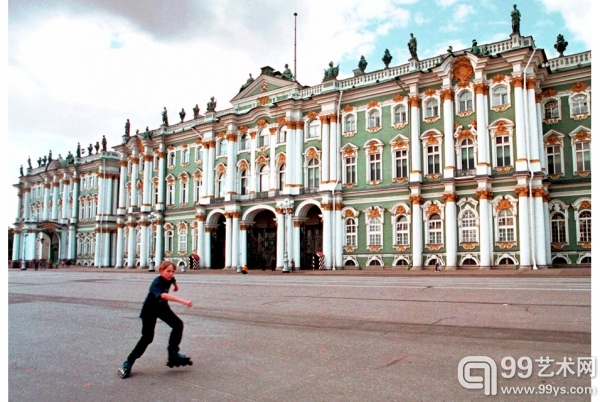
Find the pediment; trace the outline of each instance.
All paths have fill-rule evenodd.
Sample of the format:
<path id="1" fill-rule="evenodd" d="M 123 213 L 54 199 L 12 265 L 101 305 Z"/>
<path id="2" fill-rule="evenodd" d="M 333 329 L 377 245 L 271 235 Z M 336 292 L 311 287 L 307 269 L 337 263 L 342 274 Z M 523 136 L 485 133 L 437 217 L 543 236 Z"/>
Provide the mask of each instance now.
<path id="1" fill-rule="evenodd" d="M 265 96 L 270 96 L 278 93 L 279 91 L 286 92 L 294 88 L 302 88 L 297 82 L 269 75 L 262 74 L 258 77 L 245 88 L 242 86 L 239 93 L 230 101 L 233 105 L 237 104 L 249 99 L 256 99 Z M 279 75 L 278 72 L 274 72 Z"/>

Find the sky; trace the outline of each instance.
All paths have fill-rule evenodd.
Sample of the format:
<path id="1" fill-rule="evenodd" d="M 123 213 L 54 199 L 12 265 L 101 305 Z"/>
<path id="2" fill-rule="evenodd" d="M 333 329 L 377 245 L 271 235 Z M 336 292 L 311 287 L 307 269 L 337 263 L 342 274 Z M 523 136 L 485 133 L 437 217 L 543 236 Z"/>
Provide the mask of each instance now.
<path id="1" fill-rule="evenodd" d="M 410 56 L 407 45 L 411 32 L 418 39 L 418 58 L 423 59 L 446 53 L 449 44 L 456 50 L 469 48 L 474 38 L 481 44 L 507 40 L 511 33 L 511 13 L 514 1 L 488 0 L 354 0 L 332 1 L 300 0 L 181 0 L 177 1 L 145 0 L 10 0 L 8 4 L 7 134 L 5 140 L 7 170 L 1 187 L 8 190 L 3 218 L 11 227 L 17 215 L 17 192 L 13 185 L 17 183 L 20 164 L 27 168 L 27 157 L 36 168 L 38 159 L 52 151 L 54 157 L 75 153 L 78 141 L 85 148 L 106 136 L 109 148 L 120 143 L 126 119 L 131 120 L 131 134 L 161 125 L 161 112 L 166 106 L 171 123 L 179 121 L 178 112 L 184 107 L 188 120 L 193 114 L 192 109 L 197 103 L 203 113 L 212 95 L 217 101 L 217 111 L 231 107 L 230 101 L 251 73 L 255 79 L 264 65 L 283 72 L 285 63 L 294 66 L 294 11 L 297 15 L 297 79 L 303 85 L 313 86 L 319 84 L 330 61 L 340 65 L 339 79 L 351 77 L 362 54 L 368 62 L 367 72 L 383 68 L 382 56 L 387 48 L 393 57 L 391 66 L 406 64 Z M 522 15 L 520 28 L 522 36 L 533 36 L 536 46 L 545 49 L 548 58 L 558 57 L 554 44 L 559 33 L 569 42 L 565 55 L 591 50 L 592 24 L 592 0 L 528 0 L 516 4 Z"/>

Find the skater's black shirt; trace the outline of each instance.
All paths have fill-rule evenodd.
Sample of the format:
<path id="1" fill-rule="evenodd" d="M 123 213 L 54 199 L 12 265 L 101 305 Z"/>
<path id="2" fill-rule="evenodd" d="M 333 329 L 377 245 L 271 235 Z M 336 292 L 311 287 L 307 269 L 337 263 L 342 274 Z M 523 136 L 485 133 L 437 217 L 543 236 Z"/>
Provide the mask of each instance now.
<path id="1" fill-rule="evenodd" d="M 158 313 L 161 308 L 168 307 L 168 302 L 160 296 L 164 293 L 168 293 L 170 288 L 176 281 L 174 277 L 169 281 L 159 275 L 155 278 L 150 286 L 148 294 L 143 304 L 139 317 L 142 318 L 158 317 Z"/>

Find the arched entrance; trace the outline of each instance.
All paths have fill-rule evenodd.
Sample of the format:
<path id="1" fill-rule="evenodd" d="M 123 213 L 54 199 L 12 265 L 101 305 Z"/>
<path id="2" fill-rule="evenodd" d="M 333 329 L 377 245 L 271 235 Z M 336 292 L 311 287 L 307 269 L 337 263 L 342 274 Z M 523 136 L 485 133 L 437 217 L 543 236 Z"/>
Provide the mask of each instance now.
<path id="1" fill-rule="evenodd" d="M 247 232 L 247 264 L 248 268 L 255 269 L 271 269 L 271 262 L 276 259 L 277 243 L 277 228 L 275 224 L 275 216 L 273 212 L 269 210 L 263 210 L 254 217 L 254 222 Z"/>
<path id="2" fill-rule="evenodd" d="M 319 207 L 315 205 L 310 208 L 306 214 L 306 219 L 303 224 L 300 231 L 300 248 L 301 252 L 300 257 L 301 259 L 300 266 L 305 269 L 312 269 L 313 257 L 317 251 L 323 251 L 323 225 L 320 217 L 321 211 Z"/>
<path id="3" fill-rule="evenodd" d="M 211 231 L 211 254 L 211 269 L 223 269 L 225 266 L 226 233 L 225 224 L 226 219 L 222 213 L 217 220 L 217 227 Z"/>

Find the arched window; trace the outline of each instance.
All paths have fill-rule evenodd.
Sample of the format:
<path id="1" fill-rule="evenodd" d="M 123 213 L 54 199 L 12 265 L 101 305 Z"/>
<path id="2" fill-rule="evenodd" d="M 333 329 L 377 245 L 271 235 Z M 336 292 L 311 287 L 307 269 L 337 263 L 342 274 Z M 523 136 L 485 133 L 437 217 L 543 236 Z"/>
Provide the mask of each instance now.
<path id="1" fill-rule="evenodd" d="M 265 192 L 269 190 L 269 169 L 268 165 L 264 165 L 260 168 L 259 173 L 259 192 Z"/>
<path id="2" fill-rule="evenodd" d="M 320 184 L 320 177 L 319 162 L 315 157 L 308 162 L 307 169 L 307 178 L 306 187 L 314 189 L 318 188 Z"/>
<path id="3" fill-rule="evenodd" d="M 373 109 L 375 110 L 371 110 L 368 114 L 368 128 L 374 128 L 379 127 L 381 126 L 380 117 L 380 113 L 378 109 Z"/>
<path id="4" fill-rule="evenodd" d="M 278 136 L 278 140 L 277 142 L 278 144 L 282 144 L 286 143 L 287 137 L 287 126 L 283 125 L 279 130 Z"/>
<path id="5" fill-rule="evenodd" d="M 267 128 L 264 128 L 260 133 L 258 140 L 258 147 L 264 147 L 269 145 L 270 132 L 269 131 Z"/>
<path id="6" fill-rule="evenodd" d="M 201 178 L 195 178 L 194 181 L 194 203 L 197 203 L 199 200 L 201 196 L 201 184 L 202 186 Z"/>
<path id="7" fill-rule="evenodd" d="M 285 164 L 281 164 L 278 171 L 278 190 L 283 190 L 284 186 L 285 186 L 286 174 L 286 166 Z"/>
<path id="8" fill-rule="evenodd" d="M 178 251 L 181 252 L 187 252 L 187 230 L 183 229 L 180 229 L 178 235 L 179 233 L 178 240 Z"/>
<path id="9" fill-rule="evenodd" d="M 383 228 L 381 218 L 377 217 L 369 218 L 367 222 L 367 232 L 368 242 L 367 246 L 383 246 L 382 236 Z"/>
<path id="10" fill-rule="evenodd" d="M 307 137 L 308 139 L 315 138 L 319 137 L 319 129 L 320 127 L 318 119 L 314 119 L 309 122 L 308 129 Z"/>
<path id="11" fill-rule="evenodd" d="M 475 148 L 474 143 L 471 139 L 467 138 L 462 141 L 460 148 L 461 156 L 460 161 L 462 170 L 471 170 L 476 168 L 475 163 Z"/>
<path id="12" fill-rule="evenodd" d="M 556 212 L 551 215 L 550 219 L 551 229 L 551 243 L 566 243 L 566 237 L 565 216 L 560 212 Z"/>
<path id="13" fill-rule="evenodd" d="M 572 110 L 572 114 L 584 114 L 588 113 L 588 105 L 587 96 L 582 94 L 580 94 L 573 96 L 571 100 Z"/>
<path id="14" fill-rule="evenodd" d="M 582 258 L 580 262 L 580 264 L 591 264 L 591 257 L 589 256 L 585 256 L 587 257 Z"/>
<path id="15" fill-rule="evenodd" d="M 357 224 L 355 219 L 354 218 L 350 218 L 345 221 L 346 230 L 345 233 L 346 233 L 346 237 L 345 246 L 348 247 L 357 247 Z"/>
<path id="16" fill-rule="evenodd" d="M 175 165 L 175 153 L 174 151 L 170 151 L 168 154 L 167 162 L 169 167 L 174 167 Z"/>
<path id="17" fill-rule="evenodd" d="M 193 229 L 192 232 L 192 250 L 197 251 L 198 249 L 197 245 L 198 235 L 198 229 Z"/>
<path id="18" fill-rule="evenodd" d="M 461 265 L 464 266 L 473 266 L 477 265 L 477 261 L 471 258 L 467 258 L 463 260 Z"/>
<path id="19" fill-rule="evenodd" d="M 428 244 L 442 244 L 442 220 L 439 214 L 432 214 L 428 220 Z"/>
<path id="20" fill-rule="evenodd" d="M 173 231 L 171 230 L 169 230 L 165 232 L 165 251 L 168 252 L 173 252 Z"/>
<path id="21" fill-rule="evenodd" d="M 174 200 L 175 202 L 174 196 L 175 198 L 175 185 L 171 183 L 170 182 L 167 186 L 167 205 L 174 205 Z"/>
<path id="22" fill-rule="evenodd" d="M 250 148 L 250 136 L 247 134 L 243 134 L 240 141 L 240 150 L 249 150 Z"/>
<path id="23" fill-rule="evenodd" d="M 559 117 L 558 102 L 557 100 L 548 100 L 544 105 L 544 118 L 547 119 L 555 119 Z"/>
<path id="24" fill-rule="evenodd" d="M 556 257 L 552 260 L 552 264 L 568 264 L 568 262 L 565 258 L 561 257 Z"/>
<path id="25" fill-rule="evenodd" d="M 476 216 L 474 212 L 470 210 L 465 210 L 462 215 L 460 219 L 460 243 L 478 243 L 478 227 L 477 220 Z"/>
<path id="26" fill-rule="evenodd" d="M 438 101 L 435 99 L 429 99 L 425 104 L 425 118 L 428 118 L 435 117 L 439 116 L 439 112 Z"/>
<path id="27" fill-rule="evenodd" d="M 217 150 L 217 155 L 226 155 L 227 153 L 227 140 L 224 138 L 223 138 L 219 140 Z"/>
<path id="28" fill-rule="evenodd" d="M 154 155 L 153 160 L 153 165 L 152 169 L 155 171 L 157 171 L 159 168 L 159 157 L 158 155 Z"/>
<path id="29" fill-rule="evenodd" d="M 240 176 L 240 195 L 244 195 L 248 194 L 249 186 L 249 174 L 247 169 L 245 169 L 241 171 Z"/>
<path id="30" fill-rule="evenodd" d="M 409 245 L 409 224 L 408 219 L 406 215 L 396 216 L 395 223 L 395 245 L 404 246 Z"/>
<path id="31" fill-rule="evenodd" d="M 381 264 L 379 260 L 378 259 L 374 259 L 370 261 L 369 266 L 381 266 Z"/>
<path id="32" fill-rule="evenodd" d="M 492 92 L 492 106 L 500 106 L 507 105 L 508 103 L 508 95 L 507 88 L 504 86 L 499 86 L 495 88 L 494 88 Z"/>
<path id="33" fill-rule="evenodd" d="M 182 160 L 182 164 L 188 164 L 189 162 L 189 157 L 190 153 L 188 148 L 183 148 L 181 152 Z"/>
<path id="34" fill-rule="evenodd" d="M 498 265 L 515 265 L 516 263 L 512 258 L 508 257 L 504 257 L 499 261 Z"/>
<path id="35" fill-rule="evenodd" d="M 196 162 L 199 162 L 203 160 L 203 147 L 204 146 L 200 145 L 196 147 L 196 154 L 195 156 Z"/>
<path id="36" fill-rule="evenodd" d="M 356 126 L 355 117 L 352 113 L 351 115 L 346 116 L 344 120 L 344 131 L 347 132 L 351 132 L 356 130 Z"/>
<path id="37" fill-rule="evenodd" d="M 188 200 L 188 182 L 186 181 L 181 180 L 180 183 L 180 204 L 187 204 Z"/>
<path id="38" fill-rule="evenodd" d="M 217 177 L 217 197 L 221 198 L 225 196 L 225 190 L 226 192 L 225 186 L 225 182 L 226 174 L 224 173 L 220 173 Z"/>
<path id="39" fill-rule="evenodd" d="M 498 242 L 510 242 L 515 241 L 515 225 L 513 213 L 510 209 L 502 209 L 498 214 Z"/>
<path id="40" fill-rule="evenodd" d="M 579 224 L 579 230 L 578 232 L 579 242 L 591 242 L 591 234 L 592 236 L 591 228 L 592 230 L 591 221 L 591 211 L 584 211 L 579 214 L 578 218 Z"/>
<path id="41" fill-rule="evenodd" d="M 393 113 L 393 120 L 394 124 L 398 124 L 405 123 L 407 120 L 407 116 L 406 107 L 403 105 L 399 105 L 394 108 Z"/>
<path id="42" fill-rule="evenodd" d="M 472 93 L 469 91 L 463 91 L 459 96 L 459 112 L 463 112 L 472 111 L 473 109 Z"/>

